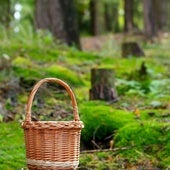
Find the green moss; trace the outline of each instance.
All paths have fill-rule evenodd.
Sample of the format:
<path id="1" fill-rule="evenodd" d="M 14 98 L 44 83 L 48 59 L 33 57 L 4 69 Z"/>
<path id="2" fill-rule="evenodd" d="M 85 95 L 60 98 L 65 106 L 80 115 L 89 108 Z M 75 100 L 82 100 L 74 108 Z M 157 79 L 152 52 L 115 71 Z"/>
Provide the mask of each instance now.
<path id="1" fill-rule="evenodd" d="M 27 67 L 31 67 L 32 65 L 32 63 L 30 59 L 22 57 L 18 56 L 20 57 L 15 58 L 12 62 L 12 66 L 14 66 L 19 67 L 17 66 L 24 67 L 22 66 Z"/>
<path id="2" fill-rule="evenodd" d="M 57 65 L 51 65 L 50 67 L 46 68 L 46 74 L 51 77 L 54 77 L 59 78 L 66 81 L 69 84 L 77 86 L 82 85 L 83 83 L 80 77 L 74 72 L 67 68 L 63 66 L 64 67 Z"/>
<path id="3" fill-rule="evenodd" d="M 132 157 L 136 155 L 138 155 L 139 157 L 138 151 L 142 154 L 155 155 L 156 158 L 157 156 L 157 159 L 161 159 L 165 158 L 169 160 L 170 154 L 169 156 L 170 151 L 169 142 L 170 131 L 168 130 L 169 126 L 168 124 L 163 123 L 159 123 L 155 121 L 144 121 L 146 122 L 142 122 L 130 123 L 123 127 L 118 130 L 117 133 L 114 138 L 116 148 L 117 147 L 124 147 L 129 146 L 133 147 L 129 150 L 121 152 L 123 153 L 121 154 Z"/>
<path id="4" fill-rule="evenodd" d="M 151 122 L 143 123 L 144 122 L 139 123 L 135 122 L 137 123 L 130 123 L 127 125 L 119 129 L 119 130 L 115 138 L 115 142 L 116 141 L 118 146 L 120 145 L 131 146 L 133 145 L 138 146 L 142 146 L 150 144 L 154 144 L 158 142 L 159 140 L 159 136 L 161 135 L 160 128 L 161 127 L 159 124 Z"/>
<path id="5" fill-rule="evenodd" d="M 85 127 L 82 132 L 82 139 L 87 142 L 90 143 L 94 136 L 95 134 L 95 139 L 98 140 L 102 140 L 114 133 L 114 131 L 120 128 L 130 122 L 133 122 L 134 120 L 133 116 L 130 112 L 121 110 L 114 109 L 114 108 L 101 102 L 97 101 L 93 101 L 89 102 L 86 102 L 81 104 L 80 107 L 80 112 L 81 118 L 85 125 Z"/>
<path id="6" fill-rule="evenodd" d="M 82 140 L 90 144 L 92 139 L 98 140 L 102 140 L 111 135 L 115 135 L 115 147 L 132 146 L 132 148 L 125 151 L 116 152 L 85 155 L 85 159 L 81 159 L 81 165 L 93 169 L 113 169 L 113 165 L 117 169 L 121 169 L 127 159 L 136 163 L 142 161 L 150 161 L 152 164 L 159 160 L 161 169 L 168 169 L 170 158 L 170 140 L 169 125 L 164 122 L 169 122 L 169 117 L 162 117 L 161 115 L 169 113 L 169 71 L 169 60 L 170 56 L 169 49 L 169 38 L 164 39 L 159 43 L 147 44 L 143 47 L 147 57 L 139 58 L 121 58 L 120 54 L 121 40 L 121 36 L 116 38 L 111 35 L 101 50 L 100 49 L 94 53 L 90 52 L 80 51 L 74 48 L 70 48 L 59 44 L 53 41 L 53 37 L 49 33 L 43 32 L 28 32 L 29 29 L 24 29 L 18 34 L 4 30 L 0 34 L 1 39 L 0 46 L 0 58 L 5 54 L 9 56 L 12 67 L 5 68 L 1 68 L 0 76 L 1 86 L 1 92 L 3 97 L 3 89 L 9 81 L 17 77 L 24 77 L 25 80 L 36 80 L 45 77 L 56 77 L 65 81 L 73 87 L 78 101 L 81 119 L 84 123 L 85 127 L 82 132 Z M 23 141 L 23 134 L 18 123 L 0 124 L 0 169 L 5 170 L 16 169 L 20 169 L 25 166 L 25 153 Z M 92 67 L 103 68 L 111 68 L 115 69 L 115 81 L 120 100 L 119 102 L 108 105 L 104 102 L 98 101 L 89 101 L 90 77 L 90 71 Z M 137 71 L 141 68 L 141 62 L 145 62 L 148 69 L 149 77 L 149 81 L 142 80 Z M 27 95 L 21 91 L 17 99 L 19 105 L 25 103 Z M 53 106 L 59 103 L 50 95 L 45 103 Z M 140 119 L 134 119 L 133 109 L 137 107 L 140 111 Z M 58 96 L 62 100 L 66 96 Z M 153 101 L 158 101 L 159 105 Z M 0 121 L 3 120 L 1 115 Z M 22 106 L 19 110 L 23 110 Z"/>
<path id="7" fill-rule="evenodd" d="M 41 68 L 40 68 L 33 62 L 28 58 L 22 57 L 16 57 L 12 62 L 12 74 L 13 74 L 18 77 L 22 77 L 26 78 L 30 77 L 31 78 L 37 78 L 42 76 L 40 75 L 44 74 L 40 71 L 42 71 Z"/>
<path id="8" fill-rule="evenodd" d="M 32 78 L 36 78 L 41 77 L 41 73 L 40 70 L 37 70 L 33 68 L 28 68 L 30 69 L 26 68 L 18 67 L 13 67 L 14 75 L 18 77 Z"/>
<path id="9" fill-rule="evenodd" d="M 25 156 L 25 152 L 24 141 L 23 132 L 19 123 L 18 123 L 12 122 L 14 123 L 0 123 L 0 163 L 0 169 L 12 170 L 16 169 L 20 169 L 23 167 L 25 167 L 26 161 Z"/>

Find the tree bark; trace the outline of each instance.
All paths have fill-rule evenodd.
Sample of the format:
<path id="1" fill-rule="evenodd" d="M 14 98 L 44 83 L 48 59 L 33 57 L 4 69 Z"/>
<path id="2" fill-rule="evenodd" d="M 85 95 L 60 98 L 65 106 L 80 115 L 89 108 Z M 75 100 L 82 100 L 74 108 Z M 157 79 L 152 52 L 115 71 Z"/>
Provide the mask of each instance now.
<path id="1" fill-rule="evenodd" d="M 97 8 L 97 3 L 99 3 L 95 0 L 90 0 L 89 7 L 90 12 L 91 26 L 91 31 L 92 35 L 98 35 L 98 31 L 99 33 L 98 28 L 98 23 Z"/>
<path id="2" fill-rule="evenodd" d="M 51 31 L 56 38 L 60 39 L 60 40 L 68 45 L 74 45 L 80 48 L 79 33 L 77 19 L 75 8 L 73 0 L 36 0 L 36 12 L 35 10 L 36 27 L 40 29 L 47 29 Z"/>
<path id="3" fill-rule="evenodd" d="M 110 11 L 110 4 L 106 2 L 104 5 L 104 11 L 105 25 L 106 31 L 111 31 L 112 29 L 112 22 L 113 24 L 112 17 L 114 16 L 111 16 Z"/>
<path id="4" fill-rule="evenodd" d="M 104 32 L 105 31 L 104 10 L 103 3 L 102 1 L 94 0 L 90 0 L 89 6 L 90 16 L 91 24 L 90 22 L 91 28 L 91 34 L 94 35 L 98 35 Z"/>
<path id="5" fill-rule="evenodd" d="M 96 21 L 97 23 L 96 19 L 97 21 L 96 17 L 97 17 L 96 11 L 97 13 L 96 4 L 96 0 L 91 0 L 90 2 L 89 9 L 90 7 L 90 12 L 91 26 L 91 31 L 92 35 L 96 35 L 97 33 L 97 26 L 95 25 L 97 25 Z"/>
<path id="6" fill-rule="evenodd" d="M 126 43 L 122 43 L 122 57 L 127 57 L 125 58 L 130 57 L 134 56 L 137 57 L 145 56 L 144 52 L 143 51 L 137 42 L 124 42 Z"/>
<path id="7" fill-rule="evenodd" d="M 46 0 L 36 0 L 35 3 L 35 20 L 36 28 L 41 29 L 49 29 L 50 27 L 50 18 L 48 12 L 48 2 L 50 1 Z"/>
<path id="8" fill-rule="evenodd" d="M 119 32 L 120 30 L 118 18 L 118 6 L 119 6 L 118 2 L 113 2 L 113 4 L 111 8 L 112 8 L 112 13 L 113 27 L 112 25 L 114 32 Z"/>
<path id="9" fill-rule="evenodd" d="M 154 15 L 155 17 L 154 10 L 154 2 L 156 1 L 152 0 L 143 0 L 144 14 L 144 29 L 145 35 L 147 39 L 152 41 L 153 39 L 153 37 L 157 36 L 157 30 L 156 21 Z"/>
<path id="10" fill-rule="evenodd" d="M 161 31 L 165 30 L 168 26 L 168 12 L 169 8 L 168 10 L 169 4 L 168 5 L 169 1 L 170 0 L 165 0 L 161 1 L 159 0 L 155 0 L 154 3 L 154 16 L 156 24 L 158 31 Z"/>
<path id="11" fill-rule="evenodd" d="M 124 24 L 125 22 L 124 27 L 124 31 L 127 32 L 132 31 L 134 26 L 133 17 L 133 6 L 134 0 L 124 0 L 124 9 L 125 13 L 124 18 Z"/>
<path id="12" fill-rule="evenodd" d="M 104 18 L 105 30 L 108 31 L 112 31 L 116 32 L 119 31 L 118 18 L 118 2 L 112 2 L 108 1 L 110 2 L 105 2 L 104 5 Z"/>
<path id="13" fill-rule="evenodd" d="M 90 100 L 98 100 L 113 101 L 117 101 L 117 94 L 115 86 L 114 74 L 114 70 L 112 69 L 92 69 L 91 72 L 91 80 L 92 88 L 90 90 Z"/>

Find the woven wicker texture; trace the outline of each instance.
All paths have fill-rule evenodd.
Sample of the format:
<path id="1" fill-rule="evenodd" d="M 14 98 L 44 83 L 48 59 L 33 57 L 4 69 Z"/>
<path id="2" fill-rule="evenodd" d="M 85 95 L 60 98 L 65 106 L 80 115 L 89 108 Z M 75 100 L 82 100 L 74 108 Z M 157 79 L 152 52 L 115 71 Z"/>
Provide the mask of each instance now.
<path id="1" fill-rule="evenodd" d="M 74 94 L 71 89 L 66 83 L 59 79 L 53 78 L 46 78 L 39 81 L 33 88 L 28 99 L 26 109 L 26 113 L 25 120 L 22 125 L 24 132 L 26 149 L 27 165 L 30 170 L 66 170 L 77 169 L 79 161 L 80 139 L 81 130 L 84 126 L 82 122 L 80 121 L 78 111 L 77 103 Z M 74 120 L 70 121 L 31 121 L 31 109 L 33 100 L 36 93 L 39 88 L 42 84 L 48 82 L 53 82 L 59 84 L 65 88 L 71 99 L 73 111 Z"/>

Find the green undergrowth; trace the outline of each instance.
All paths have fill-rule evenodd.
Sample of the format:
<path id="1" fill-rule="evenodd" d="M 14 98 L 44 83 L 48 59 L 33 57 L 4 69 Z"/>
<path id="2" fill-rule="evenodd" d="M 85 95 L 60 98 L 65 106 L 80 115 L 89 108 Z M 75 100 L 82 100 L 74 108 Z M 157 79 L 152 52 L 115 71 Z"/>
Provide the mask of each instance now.
<path id="1" fill-rule="evenodd" d="M 34 83 L 39 80 L 46 77 L 54 77 L 59 78 L 67 82 L 72 88 L 75 93 L 78 104 L 80 116 L 86 127 L 82 130 L 82 137 L 81 139 L 82 149 L 110 149 L 109 142 L 113 140 L 115 148 L 130 147 L 123 150 L 80 155 L 80 167 L 86 167 L 90 169 L 104 170 L 105 169 L 111 170 L 116 169 L 136 169 L 146 169 L 145 166 L 149 169 L 165 169 L 169 168 L 170 156 L 170 147 L 169 143 L 170 139 L 169 127 L 170 89 L 169 71 L 170 65 L 169 40 L 158 43 L 151 44 L 143 43 L 143 48 L 147 56 L 139 58 L 134 57 L 128 58 L 121 58 L 120 53 L 120 44 L 115 42 L 113 47 L 105 46 L 105 51 L 99 50 L 95 52 L 80 51 L 73 47 L 69 48 L 54 41 L 50 34 L 41 32 L 28 34 L 14 35 L 5 33 L 0 35 L 1 39 L 0 46 L 0 73 L 1 105 L 10 113 L 14 113 L 14 121 L 23 120 L 24 109 L 28 94 Z M 23 133 L 19 123 L 13 122 L 10 123 L 0 123 L 0 169 L 5 170 L 19 169 L 25 166 L 25 151 L 23 139 Z M 89 91 L 91 87 L 91 77 L 90 73 L 92 68 L 112 68 L 115 72 L 115 84 L 118 95 L 118 101 L 115 103 L 100 101 L 89 101 Z M 59 100 L 63 101 L 66 96 L 61 96 L 61 91 L 53 94 L 49 91 L 42 93 L 49 96 L 41 103 L 44 107 L 36 107 L 37 98 L 33 107 L 33 111 L 41 110 L 43 112 L 49 112 L 50 115 L 56 104 L 60 104 Z M 0 118 L 0 122 L 2 122 L 4 114 L 1 108 Z M 63 106 L 69 107 L 69 111 L 72 109 L 67 102 Z M 40 95 L 40 100 L 46 97 Z M 143 63 L 146 70 L 141 68 Z M 17 104 L 12 100 L 16 98 Z M 49 111 L 45 110 L 49 107 L 51 107 Z M 15 89 L 16 85 L 19 89 Z M 58 95 L 58 99 L 54 97 Z M 60 109 L 65 111 L 64 108 Z"/>

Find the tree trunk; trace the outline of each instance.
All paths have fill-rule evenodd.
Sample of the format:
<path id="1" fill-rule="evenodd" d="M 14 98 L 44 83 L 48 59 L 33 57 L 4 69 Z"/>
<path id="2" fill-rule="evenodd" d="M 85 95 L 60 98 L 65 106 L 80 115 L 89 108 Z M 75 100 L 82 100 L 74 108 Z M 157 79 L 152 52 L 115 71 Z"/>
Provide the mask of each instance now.
<path id="1" fill-rule="evenodd" d="M 155 0 L 154 3 L 154 17 L 156 21 L 156 25 L 159 32 L 160 31 L 165 30 L 168 26 L 168 22 L 167 24 L 168 18 L 168 10 L 169 10 L 168 8 L 169 4 L 168 6 L 169 1 L 168 3 L 169 0 L 165 0 L 161 1 L 159 0 Z"/>
<path id="2" fill-rule="evenodd" d="M 0 19 L 0 24 L 1 24 L 6 27 L 9 27 L 10 21 L 10 17 L 11 13 L 10 8 L 10 0 L 0 0 L 0 14 L 1 12 Z"/>
<path id="3" fill-rule="evenodd" d="M 112 26 L 114 31 L 115 32 L 119 32 L 120 30 L 118 18 L 118 10 L 119 2 L 113 2 L 113 4 L 111 8 L 112 10 L 111 15 L 112 13 L 112 18 L 113 22 L 112 20 L 113 24 Z"/>
<path id="4" fill-rule="evenodd" d="M 132 31 L 134 26 L 133 17 L 133 5 L 134 1 L 132 0 L 124 0 L 124 12 L 125 10 L 124 21 L 125 25 L 124 26 L 124 31 L 127 32 Z"/>
<path id="5" fill-rule="evenodd" d="M 96 31 L 97 33 L 96 28 L 96 1 L 94 0 L 90 0 L 89 8 L 90 12 L 91 26 L 91 31 L 92 35 L 96 35 L 97 34 Z"/>
<path id="6" fill-rule="evenodd" d="M 104 3 L 104 11 L 105 25 L 106 31 L 112 31 L 112 22 L 113 24 L 112 17 L 114 16 L 111 16 L 110 11 L 110 3 L 106 3 L 108 2 Z"/>
<path id="7" fill-rule="evenodd" d="M 118 2 L 114 2 L 108 1 L 110 2 L 105 2 L 104 5 L 104 18 L 105 30 L 108 31 L 112 31 L 116 32 L 119 31 L 118 18 Z"/>
<path id="8" fill-rule="evenodd" d="M 56 38 L 60 39 L 60 40 L 68 45 L 74 45 L 80 48 L 79 34 L 78 27 L 77 18 L 73 0 L 36 0 L 36 12 L 35 10 L 36 17 L 35 15 L 36 21 L 36 27 L 42 29 L 47 29 L 51 31 Z"/>
<path id="9" fill-rule="evenodd" d="M 48 2 L 50 1 L 46 0 L 36 0 L 35 3 L 36 3 L 35 6 L 35 20 L 36 28 L 41 29 L 47 29 L 47 31 L 50 27 L 50 20 L 48 12 Z"/>
<path id="10" fill-rule="evenodd" d="M 161 27 L 162 24 L 161 23 L 161 15 L 163 15 L 159 12 L 161 12 L 161 6 L 162 2 L 159 0 L 155 0 L 154 4 L 152 5 L 154 5 L 153 9 L 154 11 L 155 25 L 156 25 L 158 30 L 161 29 L 162 25 Z"/>
<path id="11" fill-rule="evenodd" d="M 153 39 L 153 37 L 157 36 L 157 32 L 156 21 L 154 15 L 155 17 L 154 12 L 154 2 L 156 1 L 152 0 L 143 0 L 144 12 L 144 29 L 145 35 L 147 39 L 152 41 Z"/>
<path id="12" fill-rule="evenodd" d="M 104 32 L 105 28 L 104 17 L 104 10 L 103 3 L 102 1 L 94 0 L 90 0 L 89 7 L 91 24 L 91 31 L 89 31 L 93 34 L 91 35 L 98 35 Z"/>
<path id="13" fill-rule="evenodd" d="M 132 56 L 138 57 L 145 56 L 144 52 L 143 51 L 137 42 L 125 42 L 127 43 L 123 43 L 122 46 L 122 57 L 127 57 L 125 58 L 129 57 L 133 57 Z"/>
<path id="14" fill-rule="evenodd" d="M 90 100 L 97 100 L 114 101 L 112 102 L 117 101 L 117 94 L 115 86 L 114 74 L 114 70 L 112 69 L 92 69 L 91 72 L 91 80 L 92 88 L 90 90 Z"/>

